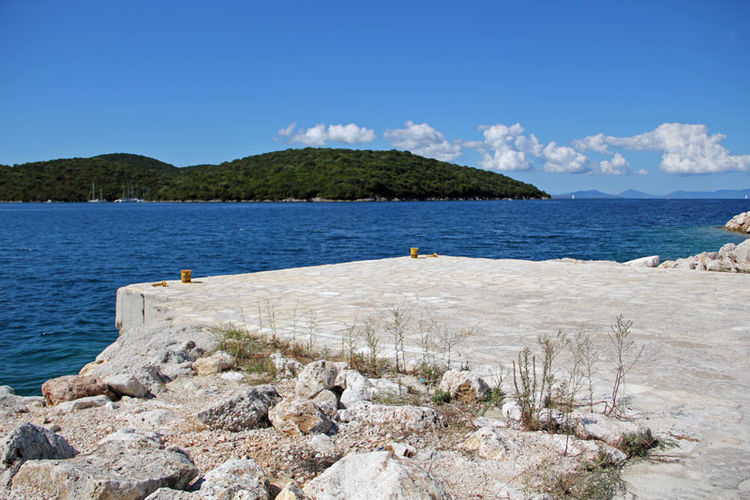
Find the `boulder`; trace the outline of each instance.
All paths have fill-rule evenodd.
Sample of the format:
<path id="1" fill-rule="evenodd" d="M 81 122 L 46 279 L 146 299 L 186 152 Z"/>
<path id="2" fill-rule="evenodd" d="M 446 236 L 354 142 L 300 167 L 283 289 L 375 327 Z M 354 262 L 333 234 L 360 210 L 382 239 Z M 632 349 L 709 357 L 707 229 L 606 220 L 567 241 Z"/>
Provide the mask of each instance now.
<path id="1" fill-rule="evenodd" d="M 381 405 L 369 402 L 364 402 L 338 412 L 339 419 L 343 422 L 356 422 L 368 425 L 381 426 L 390 426 L 399 431 L 408 432 L 421 432 L 435 429 L 442 425 L 436 412 L 431 408 L 408 405 L 398 406 Z"/>
<path id="2" fill-rule="evenodd" d="M 266 500 L 270 498 L 270 484 L 264 472 L 257 463 L 249 459 L 232 459 L 220 465 L 206 474 L 204 480 L 198 493 L 200 498 L 219 499 Z"/>
<path id="3" fill-rule="evenodd" d="M 439 385 L 439 389 L 444 392 L 449 393 L 452 399 L 456 399 L 463 402 L 480 401 L 486 401 L 491 395 L 491 390 L 485 381 L 480 377 L 469 371 L 464 371 L 448 370 L 444 374 Z"/>
<path id="4" fill-rule="evenodd" d="M 503 460 L 511 449 L 512 445 L 504 436 L 503 431 L 495 427 L 483 427 L 473 433 L 464 441 L 459 446 L 460 450 L 468 452 L 474 452 L 481 458 L 489 460 Z"/>
<path id="5" fill-rule="evenodd" d="M 312 433 L 325 433 L 331 428 L 332 423 L 320 409 L 311 400 L 305 399 L 289 398 L 283 400 L 268 411 L 268 417 L 274 428 L 280 432 L 291 435 L 304 435 Z"/>
<path id="6" fill-rule="evenodd" d="M 296 482 L 292 480 L 281 491 L 275 498 L 275 500 L 308 500 L 308 498 L 303 491 Z"/>
<path id="7" fill-rule="evenodd" d="M 374 452 L 348 455 L 337 462 L 305 486 L 303 490 L 310 498 L 327 499 L 377 500 L 384 499 L 417 499 L 426 498 L 437 500 L 450 498 L 442 485 L 421 468 L 407 459 L 398 459 L 387 451 L 376 451 Z"/>
<path id="8" fill-rule="evenodd" d="M 628 441 L 629 437 L 639 440 L 644 443 L 654 444 L 655 440 L 650 429 L 646 427 L 633 422 L 629 422 L 620 420 L 600 414 L 572 414 L 570 420 L 573 432 L 579 439 L 593 439 L 602 441 L 616 448 L 624 450 L 627 449 Z"/>
<path id="9" fill-rule="evenodd" d="M 335 386 L 336 377 L 339 371 L 339 367 L 332 362 L 324 360 L 320 360 L 307 364 L 299 374 L 295 389 L 296 394 L 301 398 L 310 399 L 314 397 L 321 391 L 333 389 Z"/>
<path id="10" fill-rule="evenodd" d="M 182 490 L 176 490 L 169 488 L 163 487 L 148 495 L 145 500 L 203 500 L 198 494 Z"/>
<path id="11" fill-rule="evenodd" d="M 344 370 L 346 377 L 341 377 L 340 383 L 344 383 L 345 389 L 341 394 L 340 403 L 345 409 L 364 401 L 369 401 L 373 392 L 373 388 L 368 378 L 357 371 L 353 370 Z"/>
<path id="12" fill-rule="evenodd" d="M 21 467 L 12 482 L 12 492 L 19 496 L 40 496 L 52 498 L 89 498 L 142 499 L 162 487 L 183 490 L 197 474 L 197 469 L 185 452 L 176 448 L 166 449 L 156 435 L 119 431 L 100 442 L 93 452 L 62 460 L 28 460 Z"/>
<path id="13" fill-rule="evenodd" d="M 653 256 L 643 257 L 628 261 L 622 264 L 627 265 L 633 267 L 646 267 L 651 268 L 658 267 L 660 262 L 660 258 L 657 254 Z"/>
<path id="14" fill-rule="evenodd" d="M 76 411 L 96 407 L 100 407 L 112 402 L 108 396 L 104 395 L 99 395 L 95 396 L 90 396 L 60 403 L 55 407 L 56 411 L 62 413 Z"/>
<path id="15" fill-rule="evenodd" d="M 97 376 L 68 375 L 48 380 L 42 384 L 41 390 L 46 402 L 51 405 L 55 405 L 65 401 L 70 401 L 85 397 L 92 396 L 105 395 L 114 397 L 108 386 Z"/>
<path id="16" fill-rule="evenodd" d="M 281 352 L 276 352 L 269 356 L 279 377 L 286 378 L 292 378 L 297 376 L 301 372 L 304 367 L 300 362 L 292 358 L 286 358 Z"/>
<path id="17" fill-rule="evenodd" d="M 274 406 L 280 397 L 275 388 L 267 383 L 245 390 L 219 402 L 199 412 L 196 416 L 198 420 L 213 429 L 224 429 L 237 432 L 247 428 L 268 427 L 268 413 L 270 408 Z"/>
<path id="18" fill-rule="evenodd" d="M 719 252 L 706 252 L 690 257 L 673 261 L 666 261 L 659 267 L 680 269 L 713 271 L 726 272 L 733 272 L 750 273 L 750 239 L 748 239 L 738 245 L 731 243 L 724 245 Z"/>
<path id="19" fill-rule="evenodd" d="M 516 401 L 505 401 L 502 407 L 502 413 L 506 420 L 517 422 L 521 422 L 522 414 L 521 409 L 519 405 Z"/>
<path id="20" fill-rule="evenodd" d="M 11 480 L 23 463 L 28 460 L 35 459 L 66 459 L 74 457 L 78 452 L 61 436 L 49 430 L 31 423 L 23 423 L 4 436 L 0 448 L 0 488 L 9 486 Z"/>
<path id="21" fill-rule="evenodd" d="M 147 395 L 148 390 L 146 386 L 132 374 L 123 373 L 121 374 L 111 375 L 103 378 L 103 381 L 115 395 L 119 397 L 126 396 L 138 398 L 141 398 Z"/>
<path id="22" fill-rule="evenodd" d="M 209 356 L 199 358 L 193 362 L 193 368 L 198 376 L 203 376 L 216 374 L 224 371 L 229 370 L 235 367 L 235 360 L 230 354 L 223 351 L 217 351 Z"/>
<path id="23" fill-rule="evenodd" d="M 330 455 L 334 454 L 335 450 L 335 443 L 333 439 L 328 435 L 316 433 L 309 440 L 308 444 L 311 448 L 322 455 Z"/>
<path id="24" fill-rule="evenodd" d="M 194 374 L 193 364 L 204 352 L 214 350 L 219 341 L 214 331 L 207 328 L 187 327 L 176 328 L 169 321 L 138 328 L 123 328 L 117 340 L 98 355 L 95 361 L 84 366 L 80 371 L 80 375 L 96 375 L 102 378 L 118 375 L 128 375 L 134 377 L 146 388 L 148 393 L 157 394 L 164 390 L 164 385 L 175 378 Z"/>
<path id="25" fill-rule="evenodd" d="M 15 395 L 14 390 L 9 386 L 0 386 L 0 414 L 3 414 L 11 416 L 20 413 L 29 413 L 29 406 L 42 407 L 45 405 L 45 401 L 43 397 L 35 396 L 24 397 Z"/>
<path id="26" fill-rule="evenodd" d="M 312 400 L 328 418 L 332 418 L 336 416 L 339 401 L 337 395 L 333 391 L 325 390 L 317 394 Z"/>
<path id="27" fill-rule="evenodd" d="M 725 224 L 725 228 L 729 230 L 744 233 L 750 234 L 750 210 L 736 215 L 729 221 Z"/>

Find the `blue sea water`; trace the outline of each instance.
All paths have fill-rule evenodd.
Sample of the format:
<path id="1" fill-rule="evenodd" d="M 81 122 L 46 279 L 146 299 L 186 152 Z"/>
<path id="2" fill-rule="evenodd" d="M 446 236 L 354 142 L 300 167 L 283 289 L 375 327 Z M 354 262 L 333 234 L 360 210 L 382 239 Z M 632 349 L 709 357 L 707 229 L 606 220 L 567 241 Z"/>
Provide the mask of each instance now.
<path id="1" fill-rule="evenodd" d="M 194 276 L 227 274 L 407 255 L 410 247 L 420 247 L 420 252 L 462 256 L 540 260 L 565 257 L 623 261 L 657 253 L 665 260 L 718 249 L 727 242 L 740 243 L 745 237 L 719 229 L 731 216 L 750 209 L 748 200 L 543 200 L 524 201 L 336 203 L 159 204 L 0 204 L 0 385 L 12 385 L 19 394 L 40 394 L 40 384 L 49 378 L 76 372 L 118 336 L 114 323 L 115 289 L 131 283 L 178 279 L 180 269 L 192 268 Z"/>

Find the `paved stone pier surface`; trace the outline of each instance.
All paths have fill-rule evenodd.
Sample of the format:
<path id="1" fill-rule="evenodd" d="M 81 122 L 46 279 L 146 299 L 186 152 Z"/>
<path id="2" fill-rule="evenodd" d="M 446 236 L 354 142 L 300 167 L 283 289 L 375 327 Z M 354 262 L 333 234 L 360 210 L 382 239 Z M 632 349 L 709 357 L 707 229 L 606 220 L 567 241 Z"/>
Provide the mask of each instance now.
<path id="1" fill-rule="evenodd" d="M 120 289 L 117 295 L 117 321 L 124 329 L 165 320 L 178 324 L 233 325 L 256 329 L 260 326 L 270 334 L 273 315 L 277 334 L 307 342 L 311 336 L 317 348 L 339 349 L 345 326 L 365 323 L 368 318 L 385 318 L 395 305 L 404 305 L 412 310 L 412 327 L 406 338 L 412 361 L 421 356 L 418 322 L 433 318 L 449 332 L 469 326 L 474 332 L 451 351 L 452 361 L 468 362 L 472 368 L 487 372 L 499 362 L 508 367 L 523 345 L 535 346 L 538 335 L 562 330 L 572 335 L 585 328 L 606 359 L 597 365 L 596 392 L 603 397 L 608 393 L 612 364 L 607 355 L 609 327 L 620 313 L 633 322 L 632 337 L 638 345 L 646 346 L 642 357 L 626 378 L 627 415 L 651 427 L 658 435 L 671 435 L 676 447 L 656 451 L 662 461 L 634 463 L 625 473 L 631 490 L 641 498 L 720 498 L 750 497 L 750 421 L 748 415 L 750 400 L 750 275 L 630 267 L 610 262 L 490 260 L 439 256 L 411 259 L 407 257 L 227 276 L 197 277 L 190 285 L 170 280 L 166 288 L 137 283 Z M 391 356 L 387 334 L 381 325 L 383 356 Z M 513 383 L 506 377 L 507 391 Z"/>

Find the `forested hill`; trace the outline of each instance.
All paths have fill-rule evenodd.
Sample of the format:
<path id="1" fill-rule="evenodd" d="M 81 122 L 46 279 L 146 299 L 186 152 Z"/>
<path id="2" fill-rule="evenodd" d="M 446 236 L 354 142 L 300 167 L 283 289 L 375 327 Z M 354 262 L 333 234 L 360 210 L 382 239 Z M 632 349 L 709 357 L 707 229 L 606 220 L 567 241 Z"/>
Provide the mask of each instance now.
<path id="1" fill-rule="evenodd" d="M 546 198 L 548 194 L 533 186 L 493 172 L 451 164 L 396 150 L 386 151 L 306 148 L 281 151 L 252 156 L 216 165 L 199 165 L 181 168 L 147 157 L 122 153 L 101 155 L 90 158 L 70 158 L 0 167 L 0 201 L 86 201 L 90 196 L 92 184 L 96 186 L 96 195 L 111 201 L 129 194 L 155 201 L 178 200 L 301 200 L 324 199 L 331 200 L 398 199 L 406 200 L 451 199 Z"/>

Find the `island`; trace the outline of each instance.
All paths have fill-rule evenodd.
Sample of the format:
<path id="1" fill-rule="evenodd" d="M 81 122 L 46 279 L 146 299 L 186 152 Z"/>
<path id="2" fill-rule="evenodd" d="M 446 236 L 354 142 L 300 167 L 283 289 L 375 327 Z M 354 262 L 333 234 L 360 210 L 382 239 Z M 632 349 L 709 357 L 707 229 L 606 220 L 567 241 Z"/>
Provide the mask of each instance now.
<path id="1" fill-rule="evenodd" d="M 0 165 L 0 200 L 29 202 L 42 201 L 84 202 L 93 198 L 114 201 L 120 199 L 141 199 L 149 201 L 338 201 L 536 199 L 549 198 L 548 194 L 534 186 L 491 171 L 452 164 L 396 150 L 385 151 L 319 148 L 303 148 L 272 152 L 238 159 L 216 165 L 204 164 L 181 168 L 149 157 L 125 153 L 107 154 L 86 158 L 59 159 L 11 166 Z"/>

